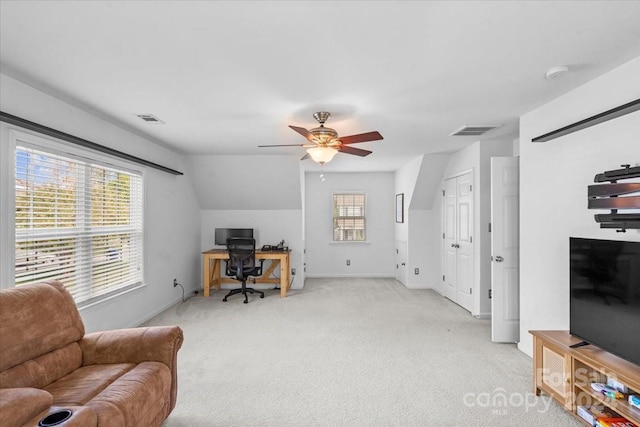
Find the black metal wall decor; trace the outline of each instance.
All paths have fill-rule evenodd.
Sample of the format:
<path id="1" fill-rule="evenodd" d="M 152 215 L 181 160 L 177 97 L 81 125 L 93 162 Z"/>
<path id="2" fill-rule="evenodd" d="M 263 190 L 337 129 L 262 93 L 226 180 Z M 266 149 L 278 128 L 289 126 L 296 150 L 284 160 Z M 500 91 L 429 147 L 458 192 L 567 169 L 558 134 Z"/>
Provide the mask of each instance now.
<path id="1" fill-rule="evenodd" d="M 608 171 L 595 175 L 594 182 L 599 183 L 607 182 L 608 183 L 588 186 L 588 209 L 610 209 L 610 213 L 594 215 L 595 221 L 600 224 L 600 228 L 614 229 L 618 232 L 626 232 L 626 229 L 640 229 L 640 212 L 634 213 L 619 213 L 618 210 L 635 209 L 640 209 L 640 182 L 634 182 L 618 183 L 618 181 L 640 177 L 640 166 L 632 167 L 628 164 L 621 165 L 622 169 Z"/>

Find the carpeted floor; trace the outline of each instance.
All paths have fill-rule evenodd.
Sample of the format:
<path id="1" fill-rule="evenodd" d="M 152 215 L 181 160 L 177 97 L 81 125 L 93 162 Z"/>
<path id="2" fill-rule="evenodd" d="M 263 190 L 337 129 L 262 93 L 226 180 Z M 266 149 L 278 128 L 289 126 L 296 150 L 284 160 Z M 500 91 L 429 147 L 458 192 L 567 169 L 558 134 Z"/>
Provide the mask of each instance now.
<path id="1" fill-rule="evenodd" d="M 179 355 L 177 406 L 165 423 L 164 427 L 229 426 L 577 426 L 582 425 L 547 396 L 535 397 L 532 392 L 532 360 L 510 344 L 495 344 L 490 342 L 490 321 L 475 319 L 466 311 L 431 290 L 409 290 L 393 279 L 307 279 L 304 290 L 292 290 L 286 299 L 281 299 L 278 291 L 268 290 L 264 299 L 251 296 L 249 304 L 242 304 L 242 296 L 234 296 L 225 303 L 221 301 L 226 291 L 213 292 L 209 299 L 197 296 L 166 311 L 149 321 L 148 325 L 178 324 L 184 329 L 185 341 Z"/>

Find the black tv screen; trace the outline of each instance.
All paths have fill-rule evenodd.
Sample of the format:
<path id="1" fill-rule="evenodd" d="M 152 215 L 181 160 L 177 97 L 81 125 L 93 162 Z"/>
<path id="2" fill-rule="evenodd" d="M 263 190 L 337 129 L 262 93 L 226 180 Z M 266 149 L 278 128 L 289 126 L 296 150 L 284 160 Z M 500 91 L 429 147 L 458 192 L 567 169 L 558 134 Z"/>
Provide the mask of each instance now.
<path id="1" fill-rule="evenodd" d="M 570 237 L 570 333 L 578 338 L 640 366 L 640 242 L 602 240 Z"/>
<path id="2" fill-rule="evenodd" d="M 227 242 L 227 238 L 232 237 L 248 237 L 253 238 L 253 228 L 215 228 L 215 245 L 221 245 L 226 246 Z"/>

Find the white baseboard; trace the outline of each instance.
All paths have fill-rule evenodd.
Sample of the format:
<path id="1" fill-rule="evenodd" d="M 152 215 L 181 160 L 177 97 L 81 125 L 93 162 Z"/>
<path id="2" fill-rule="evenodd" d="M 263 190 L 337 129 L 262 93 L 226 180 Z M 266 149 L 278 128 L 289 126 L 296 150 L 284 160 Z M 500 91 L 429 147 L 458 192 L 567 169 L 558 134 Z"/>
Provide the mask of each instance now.
<path id="1" fill-rule="evenodd" d="M 384 275 L 373 275 L 359 274 L 355 275 L 349 274 L 338 274 L 334 275 L 326 274 L 315 275 L 311 274 L 306 274 L 305 278 L 355 278 L 353 279 L 362 278 L 370 278 L 393 279 L 396 277 Z"/>
<path id="2" fill-rule="evenodd" d="M 434 289 L 432 285 L 426 284 L 404 284 L 405 287 L 409 289 Z"/>

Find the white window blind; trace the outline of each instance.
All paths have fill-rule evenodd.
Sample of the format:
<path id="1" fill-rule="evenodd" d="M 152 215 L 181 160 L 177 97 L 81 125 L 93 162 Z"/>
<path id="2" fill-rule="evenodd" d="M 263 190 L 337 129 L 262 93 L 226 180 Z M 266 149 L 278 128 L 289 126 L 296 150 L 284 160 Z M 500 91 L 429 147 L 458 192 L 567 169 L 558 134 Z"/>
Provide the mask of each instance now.
<path id="1" fill-rule="evenodd" d="M 143 198 L 141 173 L 118 169 L 95 161 L 34 147 L 17 145 L 15 163 L 15 280 L 16 286 L 52 279 L 60 280 L 70 292 L 79 305 L 87 304 L 141 284 L 143 279 Z"/>
<path id="2" fill-rule="evenodd" d="M 337 193 L 333 195 L 333 241 L 366 241 L 365 203 L 365 193 Z"/>

